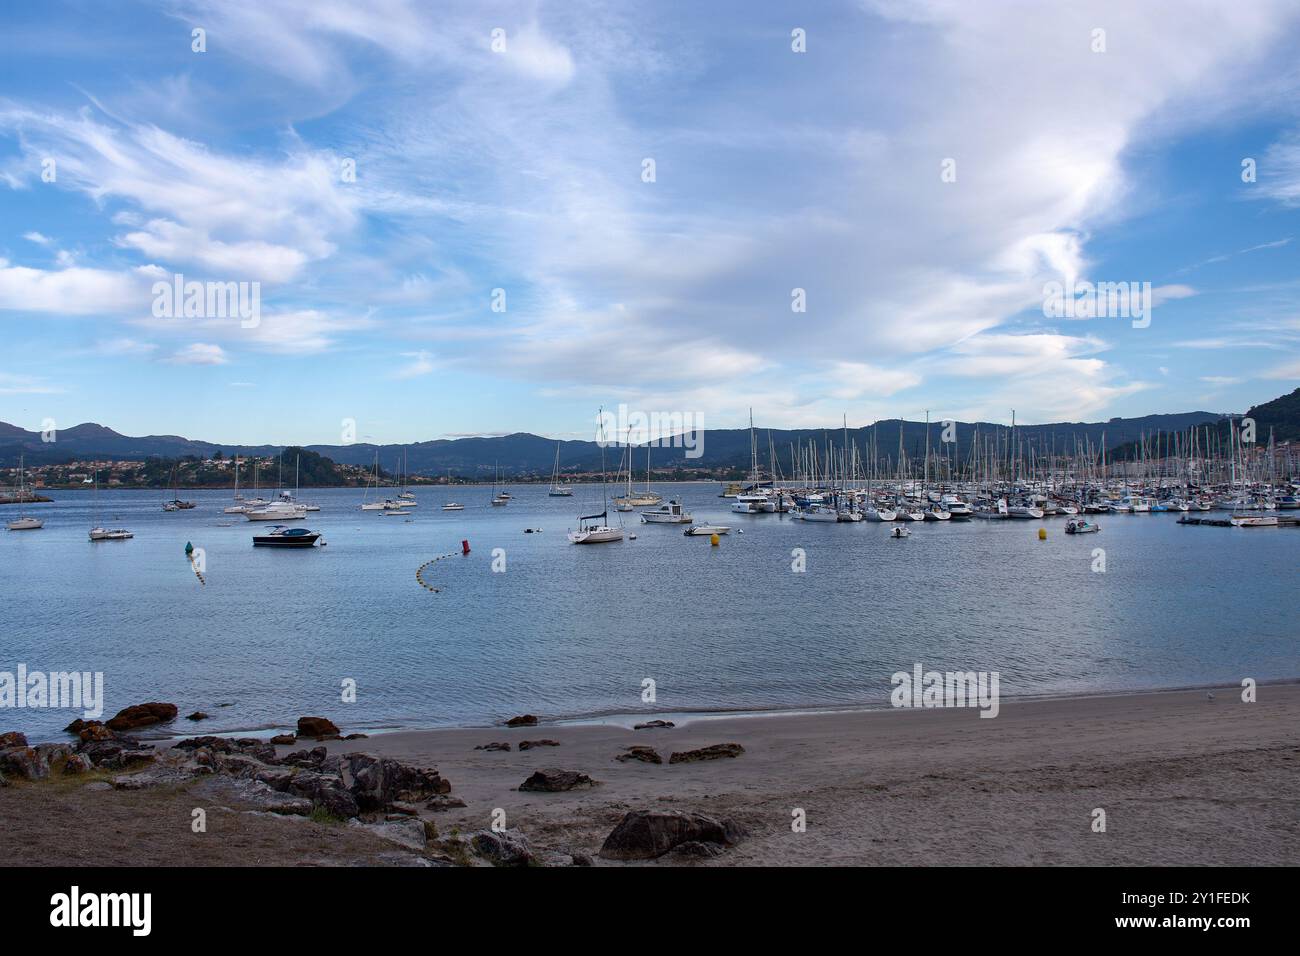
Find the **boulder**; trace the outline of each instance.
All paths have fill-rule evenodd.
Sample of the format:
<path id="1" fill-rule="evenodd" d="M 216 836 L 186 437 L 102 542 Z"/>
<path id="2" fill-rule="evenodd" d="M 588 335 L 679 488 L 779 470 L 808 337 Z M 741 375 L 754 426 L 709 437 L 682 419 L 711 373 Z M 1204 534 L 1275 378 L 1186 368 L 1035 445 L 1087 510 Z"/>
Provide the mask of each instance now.
<path id="1" fill-rule="evenodd" d="M 64 731 L 75 736 L 80 734 L 86 727 L 103 723 L 97 720 L 86 720 L 78 718 L 64 728 Z"/>
<path id="2" fill-rule="evenodd" d="M 23 733 L 19 732 L 8 732 L 0 735 L 0 750 L 18 747 L 27 747 L 28 743 L 27 739 Z"/>
<path id="3" fill-rule="evenodd" d="M 115 731 L 126 731 L 172 720 L 177 716 L 178 710 L 174 704 L 158 702 L 149 702 L 128 707 L 122 710 L 107 722 L 108 728 Z"/>
<path id="4" fill-rule="evenodd" d="M 397 800 L 415 800 L 450 791 L 450 783 L 441 777 L 437 770 L 412 767 L 390 758 L 378 758 L 359 753 L 344 755 L 341 762 L 342 776 L 345 785 L 363 811 L 383 810 Z"/>
<path id="5" fill-rule="evenodd" d="M 201 711 L 196 711 L 191 714 L 187 715 L 186 719 L 192 721 L 200 721 L 205 719 L 209 719 L 209 715 Z"/>
<path id="6" fill-rule="evenodd" d="M 508 742 L 492 742 L 487 744 L 475 746 L 474 750 L 493 751 L 511 751 L 511 744 Z"/>
<path id="7" fill-rule="evenodd" d="M 347 741 L 362 739 L 368 739 L 368 735 L 361 733 L 352 733 L 342 737 L 341 739 Z"/>
<path id="8" fill-rule="evenodd" d="M 534 852 L 528 840 L 519 831 L 507 829 L 499 832 L 488 830 L 479 831 L 472 836 L 470 843 L 475 852 L 497 866 L 510 867 L 528 866 L 534 861 Z"/>
<path id="9" fill-rule="evenodd" d="M 87 772 L 92 769 L 92 765 L 89 759 L 85 755 L 79 754 L 73 754 L 66 759 L 62 768 L 62 773 L 66 775 L 78 775 Z"/>
<path id="10" fill-rule="evenodd" d="M 530 792 L 558 792 L 567 791 L 580 787 L 591 787 L 596 785 L 597 781 L 592 780 L 589 776 L 579 772 L 549 768 L 536 771 L 520 785 L 519 790 Z"/>
<path id="11" fill-rule="evenodd" d="M 551 739 L 541 739 L 537 740 L 526 740 L 519 743 L 519 751 L 525 751 L 539 747 L 552 747 L 561 746 L 558 741 Z"/>
<path id="12" fill-rule="evenodd" d="M 683 844 L 698 842 L 731 846 L 739 842 L 745 836 L 744 829 L 730 820 L 717 820 L 700 814 L 669 810 L 638 810 L 627 813 L 606 839 L 600 851 L 602 857 L 618 860 L 635 860 L 656 858 Z"/>
<path id="13" fill-rule="evenodd" d="M 299 717 L 297 724 L 297 737 L 320 737 L 340 734 L 339 728 L 331 721 L 323 717 Z"/>
<path id="14" fill-rule="evenodd" d="M 514 717 L 506 721 L 506 726 L 510 727 L 531 726 L 536 726 L 540 720 L 536 716 L 529 714 Z"/>
<path id="15" fill-rule="evenodd" d="M 655 749 L 647 746 L 632 746 L 627 748 L 625 753 L 617 755 L 615 759 L 621 762 L 636 761 L 662 765 L 663 759 Z"/>
<path id="16" fill-rule="evenodd" d="M 668 763 L 672 764 L 724 758 L 734 758 L 745 752 L 744 748 L 736 743 L 723 743 L 683 752 L 673 752 Z"/>
<path id="17" fill-rule="evenodd" d="M 0 773 L 6 773 L 12 776 L 32 780 L 45 779 L 49 774 L 49 764 L 44 755 L 34 748 L 23 746 L 0 750 Z"/>
<path id="18" fill-rule="evenodd" d="M 96 722 L 92 722 L 81 729 L 79 733 L 79 739 L 84 742 L 111 741 L 116 737 L 115 733 L 102 723 Z"/>
<path id="19" fill-rule="evenodd" d="M 649 729 L 674 728 L 675 724 L 671 721 L 657 719 L 646 722 L 640 723 L 634 725 L 634 730 Z"/>
<path id="20" fill-rule="evenodd" d="M 291 734 L 282 734 L 271 737 L 270 742 L 273 745 L 295 745 L 297 741 L 295 735 Z"/>

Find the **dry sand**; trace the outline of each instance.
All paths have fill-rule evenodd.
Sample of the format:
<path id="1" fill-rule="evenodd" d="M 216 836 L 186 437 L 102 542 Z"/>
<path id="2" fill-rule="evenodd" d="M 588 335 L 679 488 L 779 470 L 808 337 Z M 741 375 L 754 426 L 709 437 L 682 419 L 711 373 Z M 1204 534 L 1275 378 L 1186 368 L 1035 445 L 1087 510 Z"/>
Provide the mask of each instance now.
<path id="1" fill-rule="evenodd" d="M 752 836 L 720 856 L 696 862 L 669 855 L 655 864 L 729 865 L 1162 864 L 1297 865 L 1300 858 L 1300 684 L 1261 685 L 1256 703 L 1241 703 L 1239 688 L 1170 692 L 1003 702 L 998 718 L 982 720 L 975 709 L 791 714 L 697 719 L 670 729 L 631 730 L 629 726 L 573 725 L 401 732 L 328 745 L 332 752 L 364 751 L 437 767 L 467 807 L 430 815 L 442 832 L 486 829 L 496 808 L 538 848 L 594 853 L 627 809 L 675 808 L 734 818 L 749 828 Z M 0 816 L 6 862 L 201 863 L 396 862 L 392 847 L 349 828 L 249 814 L 231 814 L 243 840 L 214 850 L 209 841 L 175 840 L 156 825 L 166 800 L 188 814 L 193 794 L 89 792 L 75 786 L 34 784 L 0 789 Z M 552 794 L 518 792 L 517 787 L 535 768 L 579 770 L 600 781 L 599 787 Z M 670 765 L 668 754 L 726 741 L 744 745 L 740 757 Z M 662 766 L 613 759 L 631 744 L 655 747 L 665 758 Z M 561 745 L 518 752 L 520 740 L 557 739 Z M 511 741 L 511 752 L 475 751 L 475 745 Z M 792 832 L 792 811 L 806 811 L 807 832 Z M 1106 833 L 1093 832 L 1093 808 L 1105 809 Z"/>

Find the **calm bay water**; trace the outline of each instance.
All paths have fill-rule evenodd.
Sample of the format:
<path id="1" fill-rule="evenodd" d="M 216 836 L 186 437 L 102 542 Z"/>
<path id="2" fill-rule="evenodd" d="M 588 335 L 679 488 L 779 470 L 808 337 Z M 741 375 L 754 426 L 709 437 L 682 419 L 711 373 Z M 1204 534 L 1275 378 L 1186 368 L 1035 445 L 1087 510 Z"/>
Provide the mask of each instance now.
<path id="1" fill-rule="evenodd" d="M 251 535 L 270 526 L 223 514 L 230 491 L 184 493 L 200 505 L 193 512 L 163 513 L 161 491 L 100 492 L 103 523 L 135 531 L 131 541 L 90 543 L 95 508 L 90 492 L 55 492 L 55 503 L 28 508 L 47 521 L 41 532 L 0 532 L 0 669 L 103 671 L 108 715 L 132 703 L 160 699 L 212 714 L 203 731 L 288 727 L 302 714 L 329 715 L 346 730 L 492 723 L 524 711 L 554 717 L 744 709 L 887 705 L 890 675 L 920 662 L 929 670 L 998 670 L 1004 695 L 1086 692 L 1295 677 L 1300 673 L 1296 593 L 1300 530 L 1178 527 L 1173 515 L 1101 515 L 1101 534 L 1067 537 L 1063 520 L 913 524 L 909 540 L 889 539 L 890 524 L 809 524 L 777 515 L 737 516 L 711 483 L 655 486 L 682 499 L 697 520 L 738 528 L 716 548 L 673 525 L 642 525 L 634 515 L 621 516 L 637 540 L 579 548 L 564 539 L 577 514 L 593 511 L 591 489 L 579 488 L 572 499 L 546 497 L 546 486 L 514 486 L 511 505 L 493 509 L 488 488 L 421 489 L 410 520 L 359 511 L 360 490 L 312 491 L 301 496 L 323 507 L 295 525 L 322 530 L 327 547 L 299 551 L 251 547 Z M 0 711 L 0 728 L 52 740 L 77 712 L 29 709 Z M 431 565 L 424 577 L 440 594 L 419 587 L 414 573 L 426 560 L 458 550 L 466 538 L 473 552 Z M 206 550 L 206 585 L 200 585 L 183 553 L 187 541 Z M 340 682 L 357 681 L 357 703 L 340 703 Z M 642 679 L 656 680 L 658 703 L 641 703 Z M 793 548 L 806 550 L 806 573 L 791 572 Z M 1106 549 L 1107 573 L 1091 571 L 1096 547 Z M 505 549 L 505 573 L 491 571 L 495 548 Z M 464 512 L 440 512 L 447 499 L 464 503 Z"/>

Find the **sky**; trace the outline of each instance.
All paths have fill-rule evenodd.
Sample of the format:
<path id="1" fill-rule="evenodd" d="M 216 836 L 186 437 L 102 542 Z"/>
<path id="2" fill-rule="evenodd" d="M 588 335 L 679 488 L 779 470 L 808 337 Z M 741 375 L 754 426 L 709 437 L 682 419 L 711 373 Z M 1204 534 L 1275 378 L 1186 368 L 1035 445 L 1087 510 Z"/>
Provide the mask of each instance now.
<path id="1" fill-rule="evenodd" d="M 0 418 L 30 429 L 94 421 L 127 434 L 177 434 L 224 443 L 338 443 L 350 426 L 357 441 L 398 442 L 524 431 L 565 438 L 591 438 L 598 407 L 687 415 L 708 427 L 773 426 L 865 425 L 882 418 L 1047 422 L 1187 411 L 1237 412 L 1296 388 L 1300 365 L 1300 3 L 1263 0 L 1043 3 L 1036 0 L 834 0 L 806 5 L 768 0 L 632 3 L 355 0 L 52 0 L 0 9 Z M 1063 316 L 1044 306 L 1051 283 L 1120 282 L 1151 290 L 1148 318 Z M 256 321 L 162 304 L 177 277 L 199 284 L 242 283 L 257 294 Z"/>

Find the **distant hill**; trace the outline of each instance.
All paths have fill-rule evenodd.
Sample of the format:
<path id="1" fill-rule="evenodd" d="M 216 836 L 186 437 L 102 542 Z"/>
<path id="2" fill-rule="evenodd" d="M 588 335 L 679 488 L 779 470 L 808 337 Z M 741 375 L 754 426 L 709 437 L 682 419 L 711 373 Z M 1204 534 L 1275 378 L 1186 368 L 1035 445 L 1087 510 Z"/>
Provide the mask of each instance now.
<path id="1" fill-rule="evenodd" d="M 1251 408 L 1242 416 L 1225 416 L 1212 423 L 1211 433 L 1217 432 L 1219 443 L 1225 448 L 1229 440 L 1229 424 L 1247 418 L 1255 421 L 1255 444 L 1260 447 L 1266 446 L 1271 436 L 1276 443 L 1300 441 L 1300 387 L 1290 393 Z M 1110 449 L 1115 461 L 1134 460 L 1139 450 L 1139 440 L 1134 440 Z M 1149 452 L 1153 450 L 1154 431 L 1148 430 L 1146 434 Z M 1189 425 L 1174 431 L 1185 431 Z"/>
<path id="2" fill-rule="evenodd" d="M 405 445 L 309 445 L 307 449 L 343 465 L 371 465 L 377 453 L 384 471 L 397 472 L 404 452 L 411 474 L 489 480 L 498 464 L 503 476 L 549 475 L 556 455 L 556 441 L 525 432 L 505 436 L 433 440 Z M 274 445 L 224 445 L 172 435 L 129 437 L 101 425 L 88 423 L 57 431 L 55 442 L 42 442 L 40 433 L 0 422 L 0 465 L 15 466 L 21 453 L 31 465 L 62 463 L 77 458 L 132 460 L 159 458 L 210 457 L 214 454 L 275 456 L 283 449 Z M 1201 411 L 1086 423 L 1072 422 L 1019 426 L 1016 430 L 1021 447 L 1041 453 L 1054 449 L 1071 453 L 1077 444 L 1114 449 L 1157 431 L 1171 432 L 1221 420 L 1224 414 Z M 750 431 L 744 428 L 706 430 L 700 458 L 687 458 L 683 448 L 653 448 L 650 461 L 656 471 L 747 469 L 750 461 Z M 867 457 L 874 441 L 878 461 L 897 461 L 900 431 L 905 457 L 919 460 L 926 442 L 925 423 L 894 419 L 848 430 L 848 438 Z M 757 427 L 759 465 L 766 467 L 773 451 L 783 473 L 790 472 L 791 446 L 844 446 L 842 428 L 788 430 Z M 559 443 L 561 469 L 566 472 L 592 472 L 601 468 L 601 448 L 593 441 L 563 441 Z M 986 422 L 956 424 L 956 456 L 966 455 L 973 435 L 1006 439 L 1008 426 Z M 1296 394 L 1259 406 L 1261 428 L 1274 420 L 1294 435 Z M 930 425 L 930 444 L 939 449 L 944 426 L 937 421 Z M 621 448 L 605 449 L 606 465 L 611 472 L 617 465 Z M 645 451 L 639 448 L 633 455 L 637 472 L 645 469 Z"/>

